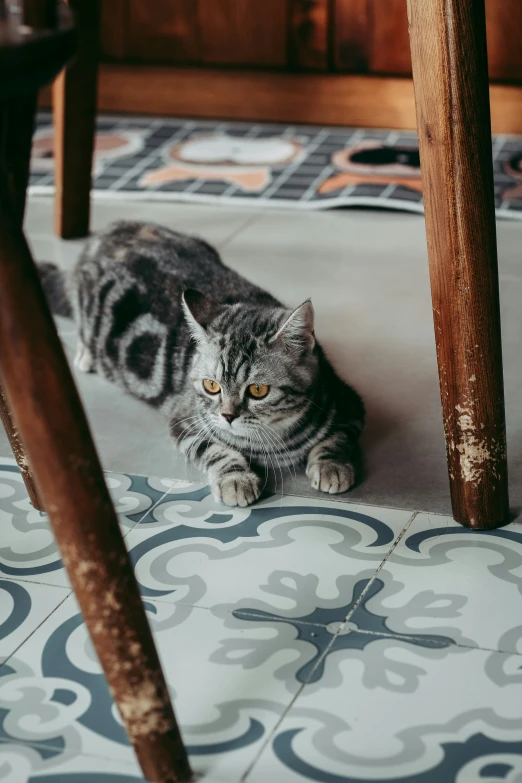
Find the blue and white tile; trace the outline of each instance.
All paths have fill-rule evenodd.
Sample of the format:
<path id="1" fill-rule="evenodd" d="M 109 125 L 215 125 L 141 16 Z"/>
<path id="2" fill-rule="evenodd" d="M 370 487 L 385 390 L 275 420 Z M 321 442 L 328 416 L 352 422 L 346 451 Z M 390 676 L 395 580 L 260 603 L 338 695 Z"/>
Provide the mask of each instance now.
<path id="1" fill-rule="evenodd" d="M 33 508 L 29 500 L 20 474 L 13 459 L 0 458 L 0 527 L 2 534 L 0 549 L 0 576 L 64 587 L 69 584 L 47 516 Z M 150 478 L 113 473 L 108 473 L 106 477 L 124 535 L 152 508 L 155 503 L 177 483 L 171 480 Z"/>
<path id="2" fill-rule="evenodd" d="M 522 654 L 522 617 L 520 609 L 522 597 L 522 527 L 516 523 L 494 531 L 473 531 L 464 528 L 450 518 L 436 515 L 419 514 L 386 562 L 372 586 L 373 593 L 351 618 L 359 627 L 388 633 L 448 638 L 461 645 Z M 385 618 L 380 628 L 375 627 L 375 617 Z"/>
<path id="3" fill-rule="evenodd" d="M 55 587 L 10 579 L 0 579 L 0 664 L 4 663 L 69 594 L 69 589 L 61 587 Z"/>
<path id="4" fill-rule="evenodd" d="M 223 610 L 193 609 L 184 605 L 146 600 L 145 604 L 193 767 L 210 781 L 238 782 L 302 685 L 297 673 L 309 656 L 314 654 L 313 647 L 297 637 L 294 627 L 260 627 L 238 620 Z M 0 669 L 0 739 L 11 746 L 19 744 L 42 750 L 48 770 L 54 758 L 58 769 L 62 761 L 76 755 L 111 759 L 125 765 L 134 764 L 134 757 L 90 642 L 75 600 L 71 595 Z"/>
<path id="5" fill-rule="evenodd" d="M 343 649 L 339 637 L 326 664 L 324 676 L 319 683 L 306 686 L 272 736 L 246 778 L 247 783 L 316 781 L 320 783 L 364 783 L 393 780 L 399 783 L 438 783 L 442 782 L 471 783 L 486 780 L 492 783 L 518 783 L 522 774 L 522 741 L 520 731 L 522 723 L 522 656 L 512 655 L 454 646 L 440 650 L 412 646 L 398 639 L 374 636 L 364 649 Z"/>
<path id="6" fill-rule="evenodd" d="M 410 512 L 288 496 L 271 496 L 248 509 L 229 509 L 215 502 L 207 486 L 179 482 L 177 487 L 127 536 L 127 543 L 143 595 L 165 601 L 181 602 L 193 606 L 216 607 L 269 619 L 273 616 L 287 618 L 296 622 L 326 624 L 343 620 L 363 588 L 375 572 L 411 517 Z"/>
<path id="7" fill-rule="evenodd" d="M 78 755 L 73 748 L 65 748 L 59 755 L 44 747 L 37 747 L 18 743 L 0 742 L 0 780 L 4 783 L 62 783 L 146 783 L 137 764 L 124 764 L 107 759 Z"/>

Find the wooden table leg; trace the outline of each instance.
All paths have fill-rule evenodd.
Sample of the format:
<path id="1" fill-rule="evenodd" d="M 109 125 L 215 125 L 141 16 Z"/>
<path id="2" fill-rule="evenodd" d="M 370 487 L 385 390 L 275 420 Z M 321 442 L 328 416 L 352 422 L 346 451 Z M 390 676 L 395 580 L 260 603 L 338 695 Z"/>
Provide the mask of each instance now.
<path id="1" fill-rule="evenodd" d="M 434 322 L 453 511 L 456 521 L 473 528 L 494 528 L 509 520 L 505 423 L 496 239 L 484 0 L 407 0 L 422 173 Z"/>
<path id="2" fill-rule="evenodd" d="M 70 0 L 70 4 L 76 14 L 78 29 L 78 48 L 75 58 L 54 82 L 53 91 L 55 182 L 55 232 L 62 238 L 80 238 L 89 234 L 91 174 L 94 144 L 97 96 L 97 76 L 100 0 Z"/>
<path id="3" fill-rule="evenodd" d="M 190 770 L 153 640 L 111 499 L 106 486 L 87 422 L 29 251 L 21 230 L 0 211 L 0 373 L 13 415 L 30 459 L 61 554 L 102 667 L 145 776 L 153 782 L 183 781 L 190 779 Z"/>

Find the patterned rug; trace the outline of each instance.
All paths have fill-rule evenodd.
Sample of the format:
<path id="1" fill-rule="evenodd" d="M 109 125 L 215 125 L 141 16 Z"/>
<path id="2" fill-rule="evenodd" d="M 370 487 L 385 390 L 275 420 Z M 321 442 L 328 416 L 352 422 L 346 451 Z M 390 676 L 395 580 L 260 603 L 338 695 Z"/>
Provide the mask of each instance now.
<path id="1" fill-rule="evenodd" d="M 98 120 L 93 188 L 96 195 L 129 199 L 150 199 L 235 204 L 257 203 L 266 206 L 310 209 L 362 206 L 423 212 L 422 190 L 417 139 L 413 132 L 332 127 L 298 126 L 178 119 L 101 116 Z M 492 141 L 497 216 L 522 219 L 522 137 L 495 136 Z M 50 114 L 42 113 L 38 118 L 33 150 L 30 185 L 33 194 L 48 194 L 53 190 L 53 132 Z"/>

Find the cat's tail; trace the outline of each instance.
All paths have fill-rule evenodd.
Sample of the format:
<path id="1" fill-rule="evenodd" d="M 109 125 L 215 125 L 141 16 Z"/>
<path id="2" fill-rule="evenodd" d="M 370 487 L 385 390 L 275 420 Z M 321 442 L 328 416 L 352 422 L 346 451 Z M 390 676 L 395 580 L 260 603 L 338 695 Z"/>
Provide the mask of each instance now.
<path id="1" fill-rule="evenodd" d="M 71 303 L 66 290 L 66 278 L 64 272 L 52 263 L 44 262 L 37 265 L 38 270 L 42 284 L 50 309 L 53 314 L 68 318 L 72 318 L 73 314 Z"/>

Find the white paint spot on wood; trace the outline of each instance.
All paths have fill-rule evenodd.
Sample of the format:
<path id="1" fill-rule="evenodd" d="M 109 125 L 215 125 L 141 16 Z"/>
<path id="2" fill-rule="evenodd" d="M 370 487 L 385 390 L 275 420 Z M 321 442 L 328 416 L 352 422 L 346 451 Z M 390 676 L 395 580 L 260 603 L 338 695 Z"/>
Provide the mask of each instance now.
<path id="1" fill-rule="evenodd" d="M 461 476 L 464 481 L 479 485 L 487 470 L 498 480 L 498 472 L 496 466 L 498 460 L 505 458 L 505 446 L 494 440 L 489 441 L 484 438 L 477 437 L 478 428 L 475 424 L 474 419 L 473 402 L 466 408 L 459 405 L 455 406 L 459 414 L 456 422 L 460 431 L 459 442 L 455 445 L 460 457 L 459 457 Z M 480 429 L 484 429 L 484 424 L 480 423 Z"/>
<path id="2" fill-rule="evenodd" d="M 165 717 L 167 703 L 166 696 L 162 698 L 155 683 L 151 681 L 146 680 L 138 685 L 133 693 L 129 693 L 120 698 L 119 705 L 120 712 L 132 738 L 136 738 L 151 734 L 163 734 L 172 729 L 172 722 Z"/>

